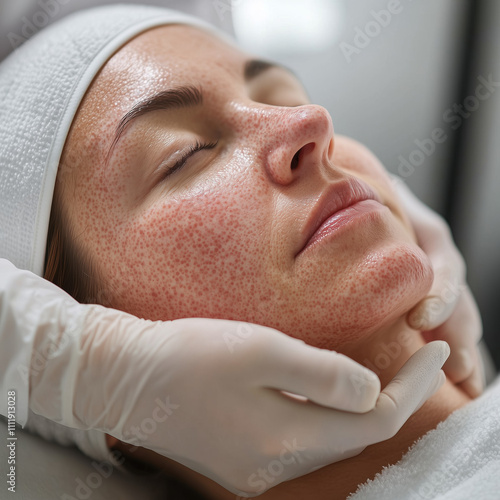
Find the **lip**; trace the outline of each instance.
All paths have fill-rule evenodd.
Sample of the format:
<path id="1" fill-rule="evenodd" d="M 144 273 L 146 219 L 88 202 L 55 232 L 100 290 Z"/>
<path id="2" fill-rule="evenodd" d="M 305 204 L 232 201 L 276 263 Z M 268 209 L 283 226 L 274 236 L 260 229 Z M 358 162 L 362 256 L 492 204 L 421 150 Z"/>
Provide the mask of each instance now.
<path id="1" fill-rule="evenodd" d="M 374 208 L 372 203 L 363 204 L 362 202 L 370 200 L 379 204 L 383 205 L 381 198 L 369 185 L 362 181 L 357 179 L 346 179 L 329 185 L 312 211 L 301 232 L 301 245 L 299 250 L 296 255 L 297 256 L 321 236 L 321 232 L 331 232 L 353 219 L 357 215 L 368 211 Z M 328 220 L 341 211 L 343 212 L 334 220 Z"/>

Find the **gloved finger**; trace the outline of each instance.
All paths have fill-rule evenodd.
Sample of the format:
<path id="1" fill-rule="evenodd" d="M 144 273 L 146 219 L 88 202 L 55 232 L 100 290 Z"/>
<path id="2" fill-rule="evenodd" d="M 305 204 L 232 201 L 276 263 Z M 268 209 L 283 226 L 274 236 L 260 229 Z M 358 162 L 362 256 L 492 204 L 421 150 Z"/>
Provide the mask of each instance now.
<path id="1" fill-rule="evenodd" d="M 302 464 L 301 469 L 308 470 L 321 464 L 325 465 L 334 461 L 342 460 L 356 455 L 369 445 L 388 439 L 397 433 L 418 405 L 429 398 L 444 381 L 444 375 L 440 369 L 449 353 L 449 348 L 446 343 L 437 341 L 427 344 L 414 354 L 400 370 L 379 396 L 375 409 L 365 414 L 358 414 L 333 410 L 314 404 L 309 401 L 297 403 L 288 398 L 276 399 L 274 390 L 265 394 L 271 414 L 278 415 L 283 423 L 280 428 L 281 434 L 278 441 L 295 438 L 306 451 L 307 463 Z M 290 474 L 295 474 L 291 469 Z"/>
<path id="2" fill-rule="evenodd" d="M 432 330 L 445 322 L 449 319 L 456 307 L 461 295 L 467 287 L 463 283 L 460 269 L 450 264 L 436 269 L 434 269 L 434 279 L 432 287 L 427 296 L 411 309 L 407 315 L 407 322 L 410 327 L 416 330 Z"/>
<path id="3" fill-rule="evenodd" d="M 366 414 L 355 414 L 344 412 L 337 412 L 333 415 L 323 408 L 316 407 L 316 409 L 304 406 L 294 416 L 300 415 L 301 421 L 308 421 L 312 424 L 306 428 L 311 435 L 311 429 L 319 430 L 321 438 L 320 448 L 340 460 L 353 456 L 369 445 L 389 439 L 397 433 L 414 411 L 439 389 L 444 382 L 445 378 L 441 368 L 449 354 L 449 348 L 445 342 L 436 341 L 425 345 L 410 358 L 381 393 L 374 409 Z M 300 437 L 312 454 L 318 446 L 307 434 Z M 322 463 L 328 463 L 327 457 L 323 456 Z M 338 429 L 342 429 L 342 434 L 337 433 Z"/>
<path id="4" fill-rule="evenodd" d="M 485 380 L 484 369 L 482 359 L 479 351 L 476 347 L 474 363 L 474 368 L 470 376 L 457 385 L 471 397 L 475 398 L 482 394 L 484 390 L 485 384 Z"/>
<path id="5" fill-rule="evenodd" d="M 444 382 L 444 379 L 440 369 L 448 357 L 450 352 L 449 346 L 445 342 L 437 341 L 427 344 L 416 352 L 405 364 L 381 393 L 377 402 L 376 408 L 368 414 L 363 416 L 363 424 L 366 428 L 371 430 L 371 436 L 364 436 L 365 442 L 353 443 L 353 447 L 357 444 L 368 445 L 388 439 L 394 436 L 418 407 L 437 391 Z M 370 442 L 366 443 L 366 438 L 370 438 Z"/>
<path id="6" fill-rule="evenodd" d="M 261 386 L 268 387 L 304 396 L 310 400 L 321 405 L 340 410 L 363 413 L 371 410 L 375 405 L 380 392 L 380 381 L 375 373 L 344 355 L 331 351 L 313 347 L 282 334 L 282 338 L 277 338 L 273 348 L 266 351 L 259 362 L 258 382 Z"/>
<path id="7" fill-rule="evenodd" d="M 447 375 L 453 383 L 459 383 L 470 377 L 476 367 L 478 367 L 479 360 L 476 354 L 477 346 L 482 334 L 482 325 L 478 309 L 472 296 L 469 290 L 465 289 L 459 300 L 456 308 L 449 319 L 445 323 L 431 331 L 423 333 L 426 339 L 439 340 L 445 340 L 449 345 L 451 350 L 451 354 L 443 368 Z"/>

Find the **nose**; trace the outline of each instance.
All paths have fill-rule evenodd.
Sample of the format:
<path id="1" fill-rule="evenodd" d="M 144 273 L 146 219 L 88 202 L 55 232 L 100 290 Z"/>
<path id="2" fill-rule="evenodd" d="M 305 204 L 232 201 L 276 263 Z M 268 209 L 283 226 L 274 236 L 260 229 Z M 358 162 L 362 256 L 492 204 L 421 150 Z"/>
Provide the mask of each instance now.
<path id="1" fill-rule="evenodd" d="M 257 109 L 258 117 L 251 122 L 256 129 L 252 132 L 259 137 L 257 150 L 266 172 L 273 182 L 282 185 L 286 185 L 290 183 L 297 177 L 311 171 L 311 169 L 320 169 L 331 162 L 334 146 L 334 134 L 332 120 L 327 110 L 321 106 L 315 105 L 305 105 L 291 108 L 270 106 Z"/>

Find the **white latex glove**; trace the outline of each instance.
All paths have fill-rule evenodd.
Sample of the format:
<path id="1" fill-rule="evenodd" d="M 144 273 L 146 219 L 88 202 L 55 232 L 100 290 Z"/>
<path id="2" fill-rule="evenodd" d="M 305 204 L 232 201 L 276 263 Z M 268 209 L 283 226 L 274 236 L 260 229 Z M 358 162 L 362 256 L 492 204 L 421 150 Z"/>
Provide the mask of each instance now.
<path id="1" fill-rule="evenodd" d="M 263 486 L 253 477 L 277 459 L 285 469 L 269 487 L 328 464 L 357 454 L 367 446 L 392 437 L 412 414 L 445 381 L 441 368 L 450 350 L 444 341 L 428 344 L 414 355 L 380 395 L 380 382 L 373 373 L 343 355 L 309 346 L 273 329 L 241 322 L 197 318 L 163 322 L 144 321 L 125 313 L 95 305 L 81 305 L 54 285 L 26 271 L 20 271 L 0 258 L 0 339 L 2 363 L 15 356 L 17 373 L 29 375 L 29 405 L 33 412 L 72 428 L 99 429 L 124 442 L 148 448 L 207 476 L 234 493 L 261 494 Z M 9 374 L 0 372 L 4 391 L 11 388 Z M 306 396 L 310 401 L 284 394 L 281 390 Z M 3 391 L 0 408 L 4 413 L 6 398 Z M 16 355 L 9 347 L 9 340 L 19 349 Z M 23 356 L 32 363 L 18 365 Z"/>
<path id="2" fill-rule="evenodd" d="M 431 340 L 437 339 L 446 341 L 451 349 L 451 354 L 443 369 L 451 381 L 459 385 L 472 397 L 476 397 L 482 393 L 485 384 L 484 370 L 478 344 L 482 336 L 482 323 L 477 305 L 466 282 L 466 268 L 464 260 L 455 245 L 449 228 L 444 219 L 417 199 L 401 179 L 394 176 L 394 182 L 399 196 L 414 228 L 419 244 L 430 259 L 434 272 L 434 281 L 429 294 L 408 313 L 407 320 L 409 326 L 424 333 L 424 338 Z"/>

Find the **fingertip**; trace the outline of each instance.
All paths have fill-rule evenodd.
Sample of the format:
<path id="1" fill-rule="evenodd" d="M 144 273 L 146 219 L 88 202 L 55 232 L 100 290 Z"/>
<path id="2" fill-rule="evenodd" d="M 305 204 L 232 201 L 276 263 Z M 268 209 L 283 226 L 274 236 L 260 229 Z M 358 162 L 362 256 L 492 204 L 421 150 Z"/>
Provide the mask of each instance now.
<path id="1" fill-rule="evenodd" d="M 352 396 L 350 404 L 347 410 L 357 413 L 365 413 L 370 411 L 375 407 L 380 394 L 381 386 L 380 380 L 376 374 L 368 369 L 364 369 L 360 374 L 353 374 L 350 378 L 351 384 L 353 385 L 354 391 L 351 392 Z"/>
<path id="2" fill-rule="evenodd" d="M 364 397 L 360 401 L 365 404 L 360 404 L 359 411 L 361 413 L 365 413 L 372 410 L 376 405 L 381 389 L 381 383 L 379 378 L 372 372 L 368 370 L 367 382 Z"/>
<path id="3" fill-rule="evenodd" d="M 474 369 L 474 361 L 468 349 L 464 348 L 457 348 L 447 361 L 445 368 L 447 374 L 452 382 L 459 383 L 470 377 Z"/>
<path id="4" fill-rule="evenodd" d="M 446 361 L 449 357 L 451 353 L 451 349 L 449 345 L 446 341 L 440 340 L 439 341 L 435 341 L 435 342 L 439 342 L 441 345 L 442 353 L 442 357 L 441 366 L 443 366 Z M 444 371 L 443 374 L 444 376 Z"/>
<path id="5" fill-rule="evenodd" d="M 451 353 L 451 349 L 449 345 L 446 341 L 441 340 L 437 342 L 440 342 L 443 346 L 445 361 L 448 359 Z M 444 373 L 443 374 L 444 376 Z"/>
<path id="6" fill-rule="evenodd" d="M 428 373 L 430 376 L 434 372 L 434 381 L 442 369 L 446 361 L 450 355 L 450 347 L 446 341 L 440 340 L 435 340 L 426 344 L 417 351 L 410 359 L 420 360 L 424 363 L 422 366 Z M 429 382 L 428 388 L 432 386 L 432 382 Z"/>
<path id="7" fill-rule="evenodd" d="M 425 299 L 408 314 L 407 321 L 410 327 L 415 330 L 426 331 L 435 329 L 447 320 L 451 314 L 454 308 L 454 303 L 445 303 L 440 297 L 432 296 Z"/>
<path id="8" fill-rule="evenodd" d="M 459 361 L 462 371 L 467 374 L 465 375 L 470 375 L 472 372 L 474 368 L 474 362 L 473 358 L 468 349 L 464 348 L 460 348 L 458 353 Z"/>
<path id="9" fill-rule="evenodd" d="M 483 393 L 485 385 L 485 382 L 480 369 L 476 367 L 468 378 L 459 384 L 458 384 L 470 397 L 475 398 L 479 397 Z"/>
<path id="10" fill-rule="evenodd" d="M 381 384 L 379 377 L 372 371 L 366 368 L 367 372 L 367 377 L 369 378 L 369 382 L 372 384 L 378 394 L 379 392 L 380 394 Z"/>
<path id="11" fill-rule="evenodd" d="M 415 330 L 424 330 L 424 320 L 422 312 L 422 307 L 418 306 L 408 313 L 407 318 L 407 322 L 409 327 Z"/>

